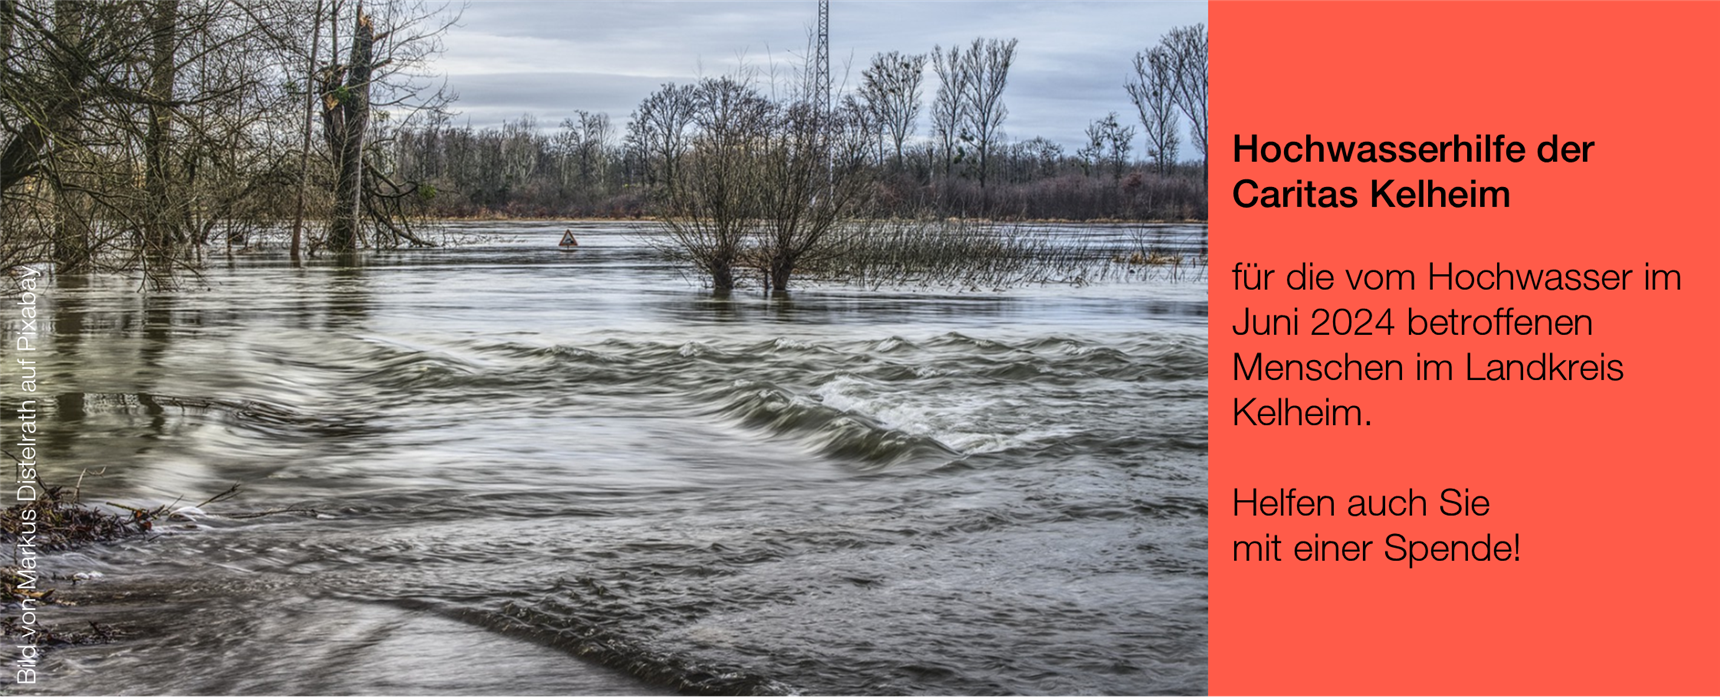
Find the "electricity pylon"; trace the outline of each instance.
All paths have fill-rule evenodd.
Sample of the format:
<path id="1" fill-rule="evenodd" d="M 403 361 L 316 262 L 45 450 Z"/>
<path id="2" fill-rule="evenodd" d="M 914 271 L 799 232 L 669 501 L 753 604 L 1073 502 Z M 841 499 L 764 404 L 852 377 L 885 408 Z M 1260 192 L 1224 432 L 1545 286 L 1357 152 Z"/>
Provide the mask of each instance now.
<path id="1" fill-rule="evenodd" d="M 816 93 L 813 97 L 818 100 L 816 104 L 822 109 L 824 114 L 828 114 L 831 106 L 831 80 L 829 56 L 829 0 L 819 0 L 817 26 L 817 35 L 815 53 L 814 78 L 813 82 Z"/>

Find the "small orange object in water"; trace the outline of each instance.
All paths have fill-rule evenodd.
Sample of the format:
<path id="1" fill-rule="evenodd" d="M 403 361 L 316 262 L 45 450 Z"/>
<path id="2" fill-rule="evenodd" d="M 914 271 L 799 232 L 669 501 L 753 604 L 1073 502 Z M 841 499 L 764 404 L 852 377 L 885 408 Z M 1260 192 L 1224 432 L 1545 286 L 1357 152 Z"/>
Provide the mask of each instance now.
<path id="1" fill-rule="evenodd" d="M 560 241 L 559 246 L 566 247 L 577 247 L 578 243 L 572 233 L 571 229 L 567 229 Z"/>

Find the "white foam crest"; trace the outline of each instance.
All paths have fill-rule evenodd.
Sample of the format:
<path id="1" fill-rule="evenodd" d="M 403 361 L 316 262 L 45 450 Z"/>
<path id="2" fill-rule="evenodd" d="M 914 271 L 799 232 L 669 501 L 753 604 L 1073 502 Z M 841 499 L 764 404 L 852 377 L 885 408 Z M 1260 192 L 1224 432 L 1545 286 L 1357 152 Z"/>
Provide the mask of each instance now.
<path id="1" fill-rule="evenodd" d="M 809 350 L 818 348 L 818 344 L 808 341 L 804 341 L 792 339 L 785 337 L 779 337 L 774 340 L 772 346 L 772 350 Z"/>
<path id="2" fill-rule="evenodd" d="M 868 418 L 882 426 L 909 434 L 933 439 L 957 451 L 970 454 L 1000 451 L 1039 441 L 1062 437 L 1077 430 L 1068 426 L 1031 429 L 1011 434 L 996 428 L 986 418 L 998 408 L 996 399 L 956 395 L 947 391 L 927 390 L 904 391 L 899 384 L 883 385 L 849 375 L 840 375 L 818 386 L 811 393 L 826 407 Z"/>

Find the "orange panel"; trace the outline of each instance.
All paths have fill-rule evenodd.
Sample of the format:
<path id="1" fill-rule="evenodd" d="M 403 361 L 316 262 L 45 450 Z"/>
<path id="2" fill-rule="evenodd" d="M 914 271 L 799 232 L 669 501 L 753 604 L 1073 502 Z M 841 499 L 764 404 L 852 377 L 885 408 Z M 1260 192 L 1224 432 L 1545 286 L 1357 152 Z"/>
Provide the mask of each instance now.
<path id="1" fill-rule="evenodd" d="M 1211 5 L 1211 688 L 1214 693 L 1720 693 L 1720 555 L 1717 551 L 1716 359 L 1716 153 L 1720 3 L 1398 3 L 1216 2 Z M 1577 270 L 1576 281 L 1605 286 L 1612 270 L 1618 290 L 1448 290 L 1447 283 L 1546 269 Z M 1412 152 L 1413 162 L 1288 162 L 1318 140 L 1329 160 L 1333 142 L 1374 141 Z M 1506 560 L 1392 560 L 1394 543 L 1458 541 Z M 1426 501 L 1413 515 L 1349 516 L 1350 497 L 1410 496 Z M 1320 366 L 1336 380 L 1266 379 L 1274 360 L 1347 360 Z M 1406 269 L 1414 290 L 1351 289 L 1349 272 Z M 1487 499 L 1486 515 L 1444 515 L 1441 491 Z M 1331 290 L 1293 290 L 1291 271 L 1305 265 L 1332 273 Z M 1282 561 L 1238 560 L 1250 541 L 1274 540 Z M 1477 193 L 1471 186 L 1508 188 L 1509 207 L 1472 207 Z M 1337 559 L 1297 561 L 1294 546 L 1317 537 Z M 1450 361 L 1451 380 L 1417 380 L 1418 360 Z M 1327 187 L 1353 189 L 1353 207 L 1313 207 Z M 1348 335 L 1313 335 L 1321 313 L 1337 310 Z M 1681 290 L 1647 290 L 1650 270 L 1676 270 Z M 1522 162 L 1491 161 L 1500 138 L 1523 144 Z M 1400 363 L 1403 379 L 1368 379 L 1369 361 Z M 1281 496 L 1294 487 L 1296 497 L 1331 495 L 1334 510 L 1295 510 L 1309 500 Z M 1355 417 L 1361 425 L 1265 425 L 1289 421 Z M 1268 186 L 1293 205 L 1270 209 L 1254 199 Z M 1430 186 L 1443 187 L 1444 207 L 1387 205 L 1428 200 Z M 1482 380 L 1492 360 L 1506 361 L 1511 380 Z M 1274 334 L 1235 333 L 1247 314 Z M 1540 336 L 1526 332 L 1521 317 L 1549 316 Z M 1260 291 L 1239 270 L 1275 271 Z M 1273 314 L 1295 319 L 1295 334 L 1270 325 Z M 1360 309 L 1369 311 L 1371 335 L 1358 335 Z M 1559 336 L 1559 315 L 1580 331 Z M 1551 163 L 1536 154 L 1556 137 Z"/>

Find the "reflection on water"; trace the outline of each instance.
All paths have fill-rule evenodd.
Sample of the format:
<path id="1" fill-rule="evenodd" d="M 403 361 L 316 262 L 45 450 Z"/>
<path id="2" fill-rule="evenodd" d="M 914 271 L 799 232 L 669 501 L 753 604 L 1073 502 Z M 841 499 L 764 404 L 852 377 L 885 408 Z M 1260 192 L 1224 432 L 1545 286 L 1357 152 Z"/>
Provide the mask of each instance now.
<path id="1" fill-rule="evenodd" d="M 560 226 L 488 226 L 514 241 L 291 267 L 283 257 L 258 255 L 206 273 L 207 290 L 141 295 L 127 279 L 63 277 L 46 293 L 54 315 L 44 363 L 45 476 L 64 483 L 88 468 L 108 468 L 83 483 L 86 500 L 140 504 L 199 501 L 240 481 L 245 492 L 155 539 L 57 556 L 52 573 L 101 572 L 65 593 L 82 604 L 43 612 L 48 624 L 114 623 L 130 635 L 115 644 L 57 650 L 46 665 L 44 688 L 56 692 L 305 693 L 745 691 L 1003 693 L 1195 693 L 1206 690 L 1206 303 L 1204 282 L 1138 281 L 981 294 L 808 287 L 787 298 L 711 298 L 639 243 L 640 228 L 597 224 L 581 231 L 578 253 L 556 249 Z M 1204 246 L 1203 228 L 1170 228 L 1157 241 Z M 1111 241 L 1124 250 L 1139 233 L 1117 229 Z"/>

